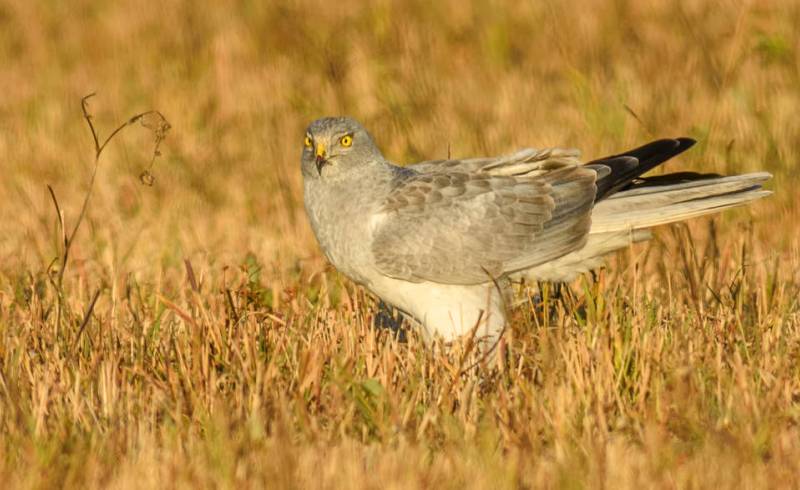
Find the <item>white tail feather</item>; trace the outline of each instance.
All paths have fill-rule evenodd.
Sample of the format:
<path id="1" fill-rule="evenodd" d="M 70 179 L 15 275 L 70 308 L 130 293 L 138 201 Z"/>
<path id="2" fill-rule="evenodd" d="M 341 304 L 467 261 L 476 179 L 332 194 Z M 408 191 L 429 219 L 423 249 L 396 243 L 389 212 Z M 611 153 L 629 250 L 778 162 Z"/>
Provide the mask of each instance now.
<path id="1" fill-rule="evenodd" d="M 761 190 L 761 184 L 772 177 L 769 173 L 759 172 L 737 176 L 714 178 L 661 186 L 644 186 L 619 192 L 596 204 L 592 212 L 592 225 L 585 246 L 557 259 L 520 272 L 514 276 L 535 280 L 570 281 L 580 274 L 601 266 L 605 255 L 628 246 L 632 243 L 649 239 L 650 235 L 648 228 L 714 213 L 770 195 L 771 191 Z"/>
<path id="2" fill-rule="evenodd" d="M 620 192 L 596 204 L 592 212 L 592 234 L 618 231 L 643 229 L 655 226 L 684 220 L 721 211 L 733 207 L 770 195 L 770 191 L 761 190 L 760 184 L 772 177 L 768 173 L 760 172 L 737 176 L 706 179 L 684 183 L 660 186 L 646 186 Z"/>

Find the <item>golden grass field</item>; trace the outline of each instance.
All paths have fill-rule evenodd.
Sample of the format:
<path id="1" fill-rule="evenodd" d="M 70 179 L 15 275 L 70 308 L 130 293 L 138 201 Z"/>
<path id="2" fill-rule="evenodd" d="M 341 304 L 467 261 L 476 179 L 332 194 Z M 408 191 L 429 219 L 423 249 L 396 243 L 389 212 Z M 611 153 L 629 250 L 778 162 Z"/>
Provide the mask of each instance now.
<path id="1" fill-rule="evenodd" d="M 799 488 L 800 473 L 800 2 L 771 0 L 514 1 L 282 2 L 43 1 L 0 1 L 0 474 L 3 488 Z M 726 173 L 768 170 L 774 195 L 749 207 L 657 231 L 655 240 L 612 257 L 608 268 L 577 281 L 559 298 L 544 284 L 544 304 L 526 292 L 504 340 L 503 353 L 469 368 L 457 348 L 430 350 L 413 333 L 406 344 L 371 326 L 377 302 L 326 264 L 304 216 L 299 160 L 304 127 L 317 116 L 353 115 L 369 127 L 388 158 L 398 161 L 505 153 L 524 146 L 579 147 L 587 158 L 618 152 L 658 137 L 689 135 L 700 142 L 665 168 Z M 172 126 L 151 169 L 153 186 L 139 182 L 153 152 L 153 134 L 137 123 L 126 128 L 104 149 L 88 206 L 62 273 L 63 236 L 47 184 L 57 197 L 69 233 L 76 222 L 93 172 L 94 143 L 81 111 L 81 96 L 97 91 L 88 105 L 101 138 L 136 113 L 157 108 Z"/>

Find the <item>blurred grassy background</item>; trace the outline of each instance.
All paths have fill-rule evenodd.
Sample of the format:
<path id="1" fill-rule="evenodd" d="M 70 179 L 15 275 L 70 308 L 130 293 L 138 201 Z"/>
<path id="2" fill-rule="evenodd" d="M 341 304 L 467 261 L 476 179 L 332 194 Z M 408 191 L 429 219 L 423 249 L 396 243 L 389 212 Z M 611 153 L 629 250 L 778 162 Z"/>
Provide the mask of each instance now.
<path id="1" fill-rule="evenodd" d="M 185 485 L 296 484 L 399 486 L 637 486 L 643 481 L 668 486 L 771 485 L 800 468 L 798 335 L 800 131 L 800 3 L 788 0 L 511 1 L 288 2 L 22 1 L 0 1 L 0 321 L 2 474 L 20 486 L 153 486 L 166 477 Z M 387 157 L 399 162 L 508 152 L 523 146 L 579 147 L 588 158 L 616 152 L 657 137 L 686 135 L 700 140 L 698 146 L 666 167 L 726 173 L 772 171 L 774 197 L 742 210 L 699 222 L 620 257 L 606 280 L 578 284 L 580 305 L 593 305 L 585 319 L 562 303 L 561 327 L 541 326 L 526 312 L 518 319 L 509 367 L 458 376 L 415 343 L 404 347 L 368 329 L 371 301 L 325 265 L 304 217 L 299 160 L 304 128 L 312 119 L 333 114 L 352 115 L 369 127 Z M 65 276 L 63 318 L 57 318 L 58 293 L 48 281 L 48 266 L 60 253 L 57 223 L 46 185 L 54 186 L 69 227 L 77 217 L 92 168 L 92 141 L 80 111 L 80 97 L 95 91 L 91 107 L 101 137 L 134 113 L 158 108 L 173 126 L 155 166 L 152 188 L 138 182 L 152 149 L 148 132 L 129 127 L 104 153 L 92 200 Z M 79 327 L 96 290 L 102 291 L 85 331 Z M 183 260 L 190 260 L 198 287 L 191 287 Z"/>

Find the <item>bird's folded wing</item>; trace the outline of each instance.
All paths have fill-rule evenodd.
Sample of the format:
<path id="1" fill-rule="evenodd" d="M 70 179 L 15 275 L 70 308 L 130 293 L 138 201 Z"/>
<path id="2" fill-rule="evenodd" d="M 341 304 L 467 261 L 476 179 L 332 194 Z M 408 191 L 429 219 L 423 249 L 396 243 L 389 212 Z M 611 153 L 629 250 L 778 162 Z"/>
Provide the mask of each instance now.
<path id="1" fill-rule="evenodd" d="M 596 171 L 579 167 L 573 155 L 551 157 L 553 150 L 538 151 L 542 158 L 510 158 L 452 161 L 410 167 L 416 171 L 400 182 L 387 198 L 373 220 L 374 232 L 371 248 L 378 270 L 389 276 L 415 282 L 428 281 L 452 284 L 471 284 L 487 282 L 507 272 L 523 269 L 565 254 L 582 245 L 589 227 L 589 214 L 594 197 Z"/>

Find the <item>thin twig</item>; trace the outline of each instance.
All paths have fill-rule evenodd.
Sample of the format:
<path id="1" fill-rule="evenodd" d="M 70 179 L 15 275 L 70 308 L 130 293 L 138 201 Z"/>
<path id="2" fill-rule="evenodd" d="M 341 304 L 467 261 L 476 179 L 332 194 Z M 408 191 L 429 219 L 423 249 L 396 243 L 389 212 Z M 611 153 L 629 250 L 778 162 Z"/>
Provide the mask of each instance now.
<path id="1" fill-rule="evenodd" d="M 60 289 L 63 282 L 63 278 L 69 258 L 69 253 L 75 237 L 85 217 L 96 179 L 101 154 L 105 148 L 116 135 L 125 128 L 137 122 L 150 115 L 158 115 L 158 121 L 156 125 L 141 123 L 155 133 L 155 144 L 148 168 L 142 175 L 142 181 L 146 183 L 152 183 L 152 177 L 149 172 L 153 165 L 156 157 L 160 155 L 159 148 L 160 144 L 164 139 L 170 126 L 166 119 L 159 111 L 153 110 L 143 112 L 135 115 L 113 130 L 101 145 L 99 135 L 92 121 L 93 117 L 89 111 L 88 100 L 96 94 L 94 92 L 81 98 L 81 105 L 83 117 L 86 121 L 92 135 L 95 151 L 94 164 L 85 196 L 81 208 L 71 232 L 67 235 L 65 229 L 64 221 L 53 190 L 48 186 L 59 216 L 64 240 L 64 249 L 58 276 L 57 283 Z"/>
<path id="2" fill-rule="evenodd" d="M 228 303 L 230 309 L 234 320 L 233 324 L 238 324 L 240 317 L 235 307 L 231 293 L 229 288 L 225 288 L 225 293 Z"/>
<path id="3" fill-rule="evenodd" d="M 83 114 L 92 135 L 95 147 L 95 154 L 97 158 L 101 150 L 98 139 L 97 133 L 92 122 L 92 116 L 88 112 L 88 99 L 95 96 L 97 92 L 93 92 L 81 98 L 81 105 Z"/>
<path id="4" fill-rule="evenodd" d="M 648 136 L 653 137 L 654 133 L 650 125 L 646 124 L 632 108 L 626 104 L 623 104 L 623 107 L 629 115 L 631 115 L 645 130 L 648 134 Z"/>
<path id="5" fill-rule="evenodd" d="M 61 231 L 62 235 L 62 240 L 65 247 L 67 243 L 65 226 L 64 225 L 64 216 L 61 210 L 53 189 L 48 183 L 47 188 L 48 190 L 55 208 Z"/>
<path id="6" fill-rule="evenodd" d="M 82 334 L 90 321 L 93 310 L 101 292 L 99 288 L 95 293 L 85 314 L 82 322 L 77 333 L 77 335 L 73 343 L 72 350 L 74 351 L 80 339 Z"/>
<path id="7" fill-rule="evenodd" d="M 187 279 L 188 279 L 191 287 L 194 292 L 199 293 L 199 289 L 193 269 L 193 268 L 189 259 L 184 259 L 184 263 L 187 275 Z"/>

